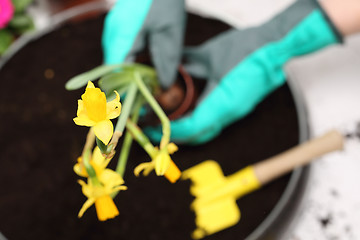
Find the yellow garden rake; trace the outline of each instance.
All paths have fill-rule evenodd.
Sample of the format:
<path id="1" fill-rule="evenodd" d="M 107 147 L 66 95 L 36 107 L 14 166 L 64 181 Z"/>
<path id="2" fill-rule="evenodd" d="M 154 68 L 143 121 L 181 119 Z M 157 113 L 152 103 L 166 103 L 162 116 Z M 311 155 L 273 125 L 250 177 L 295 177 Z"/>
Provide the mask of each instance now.
<path id="1" fill-rule="evenodd" d="M 236 202 L 238 198 L 257 189 L 280 176 L 285 174 L 296 168 L 304 165 L 310 162 L 314 159 L 320 156 L 333 151 L 342 149 L 344 140 L 342 134 L 335 130 L 333 130 L 320 137 L 316 138 L 304 143 L 273 157 L 247 167 L 229 176 L 224 176 L 220 166 L 217 162 L 210 160 L 201 163 L 184 171 L 182 177 L 184 179 L 189 179 L 193 182 L 190 190 L 191 194 L 195 196 L 195 200 L 192 202 L 191 207 L 195 212 L 196 216 L 195 222 L 197 227 L 191 236 L 195 239 L 199 239 L 227 228 L 236 224 L 240 219 L 241 214 Z"/>

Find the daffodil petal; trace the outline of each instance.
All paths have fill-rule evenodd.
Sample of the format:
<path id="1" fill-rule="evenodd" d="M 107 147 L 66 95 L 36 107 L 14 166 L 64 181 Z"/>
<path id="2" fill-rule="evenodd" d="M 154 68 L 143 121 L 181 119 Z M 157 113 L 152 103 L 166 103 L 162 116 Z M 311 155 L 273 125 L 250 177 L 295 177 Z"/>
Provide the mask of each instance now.
<path id="1" fill-rule="evenodd" d="M 167 145 L 167 149 L 169 154 L 172 154 L 178 150 L 178 148 L 176 144 L 171 142 L 172 143 L 170 143 Z"/>
<path id="2" fill-rule="evenodd" d="M 74 172 L 79 176 L 84 177 L 88 177 L 88 175 L 85 168 L 81 162 L 81 157 L 78 158 L 78 163 L 75 164 L 73 168 Z"/>
<path id="3" fill-rule="evenodd" d="M 152 164 L 151 167 L 145 168 L 143 172 L 143 176 L 145 176 L 145 177 L 149 175 L 151 171 L 153 171 L 155 168 L 155 164 Z"/>
<path id="4" fill-rule="evenodd" d="M 78 182 L 82 187 L 82 191 L 85 196 L 89 198 L 92 198 L 94 194 L 94 189 L 95 189 L 92 185 L 90 179 L 88 179 L 88 184 L 87 184 L 83 181 L 82 180 L 78 180 Z"/>
<path id="5" fill-rule="evenodd" d="M 86 115 L 84 107 L 83 101 L 79 99 L 78 102 L 77 116 Z"/>
<path id="6" fill-rule="evenodd" d="M 114 217 L 119 215 L 119 212 L 114 202 L 110 196 L 109 195 L 105 195 L 101 197 L 100 197 L 95 201 L 95 205 L 98 218 L 100 221 L 104 221 L 108 219 L 114 218 Z"/>
<path id="7" fill-rule="evenodd" d="M 95 88 L 94 84 L 90 81 L 88 81 L 86 89 L 87 88 Z"/>
<path id="8" fill-rule="evenodd" d="M 92 198 L 91 198 L 87 200 L 83 205 L 78 214 L 78 217 L 81 218 L 87 209 L 92 206 L 95 202 L 96 201 Z"/>
<path id="9" fill-rule="evenodd" d="M 78 180 L 78 182 L 82 187 L 86 185 L 86 183 L 82 180 Z"/>
<path id="10" fill-rule="evenodd" d="M 154 169 L 154 165 L 153 162 L 146 162 L 139 164 L 136 168 L 135 166 L 134 173 L 134 174 L 137 178 L 140 175 L 141 171 L 145 170 L 144 171 L 144 175 L 146 176 Z M 147 174 L 145 175 L 145 171 L 147 171 Z"/>
<path id="11" fill-rule="evenodd" d="M 115 188 L 114 187 L 113 192 L 124 190 L 127 190 L 128 189 L 127 186 L 119 186 Z"/>
<path id="12" fill-rule="evenodd" d="M 105 120 L 97 123 L 93 126 L 94 132 L 97 138 L 101 140 L 105 145 L 107 145 L 112 137 L 113 133 L 113 125 L 111 121 L 109 120 Z"/>
<path id="13" fill-rule="evenodd" d="M 111 189 L 116 186 L 123 184 L 124 182 L 123 178 L 116 172 L 110 169 L 105 169 L 99 177 L 100 182 L 104 184 L 106 187 Z"/>
<path id="14" fill-rule="evenodd" d="M 165 152 L 161 152 L 155 159 L 155 171 L 158 176 L 163 176 L 169 167 L 170 165 L 170 156 Z"/>
<path id="15" fill-rule="evenodd" d="M 84 103 L 83 101 L 79 99 L 78 102 L 77 117 L 77 121 L 85 121 L 85 124 L 79 124 L 77 125 L 88 126 L 93 126 L 95 123 L 95 121 L 91 120 L 88 116 L 85 108 L 84 107 Z"/>
<path id="16" fill-rule="evenodd" d="M 86 115 L 81 115 L 83 116 L 79 116 L 73 119 L 73 121 L 74 121 L 76 125 L 83 126 L 91 127 L 95 125 L 96 124 L 93 120 L 89 119 Z"/>
<path id="17" fill-rule="evenodd" d="M 104 159 L 106 158 L 102 155 L 102 154 L 99 148 L 96 146 L 93 152 L 92 159 L 93 164 L 101 168 L 101 169 L 105 169 L 107 165 L 110 162 Z"/>
<path id="18" fill-rule="evenodd" d="M 114 91 L 116 95 L 116 98 L 113 100 L 109 102 L 107 102 L 106 107 L 106 113 L 107 119 L 113 119 L 119 116 L 121 111 L 121 106 L 119 93 L 118 95 L 117 91 Z"/>

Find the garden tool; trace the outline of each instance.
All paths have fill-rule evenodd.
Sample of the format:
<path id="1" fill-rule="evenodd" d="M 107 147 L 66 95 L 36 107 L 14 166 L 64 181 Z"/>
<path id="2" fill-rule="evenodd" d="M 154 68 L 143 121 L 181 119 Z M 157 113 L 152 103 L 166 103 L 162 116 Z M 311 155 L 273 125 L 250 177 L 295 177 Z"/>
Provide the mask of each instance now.
<path id="1" fill-rule="evenodd" d="M 342 150 L 344 139 L 341 133 L 336 130 L 332 130 L 321 136 L 294 147 L 280 154 L 252 165 L 248 166 L 229 176 L 224 176 L 221 167 L 216 161 L 210 160 L 205 161 L 184 171 L 182 177 L 184 179 L 190 179 L 192 182 L 190 189 L 191 194 L 195 196 L 195 200 L 191 203 L 191 208 L 195 211 L 197 228 L 191 236 L 195 239 L 199 239 L 235 225 L 240 219 L 241 214 L 236 202 L 237 199 L 257 189 L 271 181 L 287 173 L 296 168 L 307 164 L 318 157 L 336 150 Z"/>

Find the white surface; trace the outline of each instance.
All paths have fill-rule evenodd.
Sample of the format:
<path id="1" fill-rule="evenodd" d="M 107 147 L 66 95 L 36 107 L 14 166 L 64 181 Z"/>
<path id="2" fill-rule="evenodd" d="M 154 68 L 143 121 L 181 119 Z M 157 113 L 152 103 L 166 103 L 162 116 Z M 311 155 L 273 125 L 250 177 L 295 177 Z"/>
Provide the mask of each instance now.
<path id="1" fill-rule="evenodd" d="M 360 191 L 358 185 L 360 178 L 360 139 L 347 140 L 344 151 L 326 155 L 312 164 L 310 181 L 303 205 L 299 212 L 301 213 L 286 239 L 297 240 L 360 239 Z M 289 75 L 294 78 L 300 85 L 306 100 L 307 107 L 309 111 L 309 120 L 313 136 L 317 136 L 333 128 L 349 131 L 354 131 L 356 123 L 360 122 L 360 36 L 355 36 L 343 46 L 332 47 L 313 55 L 295 60 L 288 65 Z M 321 221 L 328 220 L 326 227 Z"/>
<path id="2" fill-rule="evenodd" d="M 238 28 L 244 28 L 258 26 L 272 18 L 275 15 L 283 10 L 297 0 L 250 0 L 202 0 L 186 0 L 186 4 L 189 12 L 192 12 L 203 16 L 212 18 L 221 19 L 231 25 Z"/>

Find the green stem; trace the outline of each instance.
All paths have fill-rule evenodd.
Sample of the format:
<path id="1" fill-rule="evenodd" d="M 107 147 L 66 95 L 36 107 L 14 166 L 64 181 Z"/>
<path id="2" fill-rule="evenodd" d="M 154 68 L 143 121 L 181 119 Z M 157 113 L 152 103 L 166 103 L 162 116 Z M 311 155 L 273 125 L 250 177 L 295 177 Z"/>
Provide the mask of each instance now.
<path id="1" fill-rule="evenodd" d="M 121 151 L 116 169 L 116 172 L 120 174 L 123 178 L 124 176 L 124 175 L 126 167 L 130 149 L 132 144 L 132 139 L 131 135 L 127 132 L 126 133 L 123 142 L 122 146 Z"/>
<path id="2" fill-rule="evenodd" d="M 134 122 L 130 120 L 128 120 L 126 124 L 126 125 L 128 132 L 130 132 L 132 136 L 138 143 L 148 154 L 152 159 L 154 157 L 155 149 L 148 138 Z"/>
<path id="3" fill-rule="evenodd" d="M 97 178 L 96 173 L 94 169 L 91 165 L 90 162 L 91 154 L 91 150 L 89 149 L 87 149 L 84 153 L 82 157 L 82 160 L 86 171 L 89 177 L 93 183 L 93 184 L 97 185 L 100 184 L 99 180 Z"/>
<path id="4" fill-rule="evenodd" d="M 115 131 L 118 131 L 122 133 L 124 130 L 126 122 L 131 112 L 132 108 L 136 95 L 138 89 L 137 88 L 136 84 L 132 83 L 129 87 L 129 88 L 126 94 L 126 98 L 123 104 L 121 114 L 115 128 Z"/>
<path id="5" fill-rule="evenodd" d="M 123 178 L 125 170 L 129 154 L 133 139 L 129 131 L 127 131 L 125 135 L 124 140 L 121 151 L 116 169 L 116 173 L 117 171 Z M 140 112 L 140 110 L 143 104 L 143 100 L 141 96 L 138 96 L 136 100 L 134 105 L 134 109 L 132 117 L 131 116 L 132 121 L 137 122 L 139 118 Z"/>
<path id="6" fill-rule="evenodd" d="M 162 124 L 162 128 L 163 134 L 160 145 L 160 150 L 164 147 L 169 143 L 171 130 L 170 129 L 170 122 L 168 118 L 161 107 L 150 92 L 142 80 L 141 76 L 138 72 L 134 72 L 134 79 L 140 91 L 143 95 L 156 114 L 159 118 Z"/>
<path id="7" fill-rule="evenodd" d="M 123 178 L 125 171 L 126 167 L 130 149 L 132 144 L 133 139 L 130 132 L 128 130 L 125 135 L 124 140 L 119 158 L 116 169 L 117 174 L 118 172 Z M 134 109 L 132 117 L 132 121 L 133 121 L 137 122 L 139 118 L 140 112 L 140 110 L 144 102 L 141 96 L 138 96 L 134 105 Z M 110 196 L 114 199 L 118 193 L 118 191 L 113 193 Z"/>

